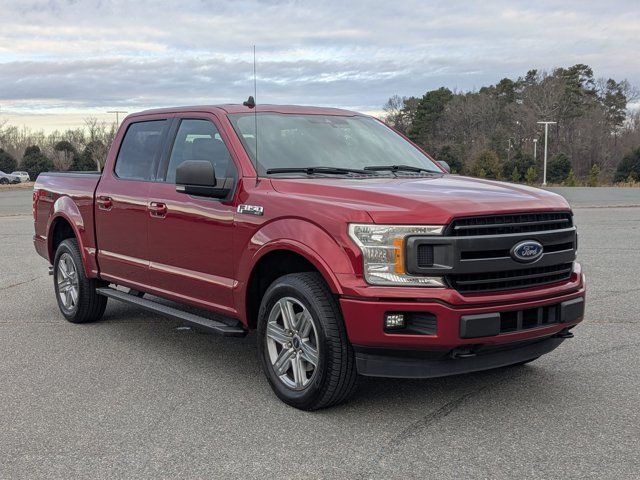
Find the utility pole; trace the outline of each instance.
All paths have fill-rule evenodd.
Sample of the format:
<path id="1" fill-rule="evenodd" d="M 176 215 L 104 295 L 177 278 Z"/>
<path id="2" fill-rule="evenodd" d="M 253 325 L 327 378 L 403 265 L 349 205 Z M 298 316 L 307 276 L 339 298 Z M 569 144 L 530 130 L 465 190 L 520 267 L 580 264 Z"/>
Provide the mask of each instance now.
<path id="1" fill-rule="evenodd" d="M 547 185 L 546 179 L 547 169 L 547 158 L 548 128 L 549 124 L 555 124 L 558 122 L 552 121 L 539 121 L 538 124 L 542 124 L 545 126 L 545 130 L 544 153 L 543 180 L 542 187 Z"/>
<path id="2" fill-rule="evenodd" d="M 114 114 L 116 115 L 116 126 L 119 126 L 119 114 L 126 114 L 127 112 L 128 111 L 114 110 L 112 111 L 107 111 L 107 113 Z"/>

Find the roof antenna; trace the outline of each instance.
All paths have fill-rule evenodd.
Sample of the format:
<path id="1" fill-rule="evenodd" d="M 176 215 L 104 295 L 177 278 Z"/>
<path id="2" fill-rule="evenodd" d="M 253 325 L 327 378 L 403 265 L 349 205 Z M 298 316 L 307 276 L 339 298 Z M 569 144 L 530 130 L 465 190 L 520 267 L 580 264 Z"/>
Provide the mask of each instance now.
<path id="1" fill-rule="evenodd" d="M 256 69 L 256 48 L 254 44 L 253 49 L 253 70 L 254 92 L 254 96 L 249 96 L 247 100 L 243 102 L 243 105 L 249 108 L 254 110 L 254 124 L 255 146 L 255 159 L 256 181 L 256 186 L 259 182 L 258 157 L 258 126 L 256 105 L 255 98 L 257 98 L 257 92 Z"/>

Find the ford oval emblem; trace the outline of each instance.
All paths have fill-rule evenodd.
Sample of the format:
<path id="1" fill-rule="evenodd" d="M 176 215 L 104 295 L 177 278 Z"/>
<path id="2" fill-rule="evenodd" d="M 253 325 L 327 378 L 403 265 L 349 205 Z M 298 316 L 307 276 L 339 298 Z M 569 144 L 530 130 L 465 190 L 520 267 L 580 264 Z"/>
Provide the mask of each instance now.
<path id="1" fill-rule="evenodd" d="M 529 263 L 537 260 L 543 255 L 543 245 L 537 241 L 527 240 L 518 243 L 512 247 L 510 254 L 513 259 L 519 262 L 524 262 Z"/>

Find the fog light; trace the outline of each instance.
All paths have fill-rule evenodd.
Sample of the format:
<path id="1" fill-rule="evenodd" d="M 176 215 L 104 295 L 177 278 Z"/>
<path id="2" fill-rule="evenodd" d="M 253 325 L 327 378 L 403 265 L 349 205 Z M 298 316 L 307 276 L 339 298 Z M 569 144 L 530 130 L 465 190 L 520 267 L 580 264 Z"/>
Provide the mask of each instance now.
<path id="1" fill-rule="evenodd" d="M 398 329 L 405 328 L 405 321 L 404 314 L 398 313 L 386 313 L 385 316 L 385 329 Z"/>

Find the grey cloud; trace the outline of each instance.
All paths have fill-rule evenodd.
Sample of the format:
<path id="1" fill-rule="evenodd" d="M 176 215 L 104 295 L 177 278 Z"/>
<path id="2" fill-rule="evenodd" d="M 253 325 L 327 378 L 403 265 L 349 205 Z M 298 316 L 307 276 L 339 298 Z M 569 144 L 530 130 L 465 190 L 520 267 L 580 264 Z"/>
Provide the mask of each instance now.
<path id="1" fill-rule="evenodd" d="M 580 62 L 592 64 L 597 74 L 640 83 L 640 66 L 630 45 L 638 45 L 640 16 L 636 1 L 614 1 L 604 4 L 571 0 L 560 2 L 545 0 L 525 3 L 500 0 L 491 2 L 389 1 L 271 1 L 143 0 L 135 2 L 115 0 L 88 1 L 18 0 L 2 5 L 6 17 L 12 19 L 12 28 L 0 30 L 0 101 L 26 108 L 47 105 L 79 109 L 106 106 L 144 107 L 191 103 L 239 101 L 252 91 L 250 45 L 258 44 L 259 94 L 264 101 L 344 106 L 361 109 L 377 109 L 391 94 L 414 95 L 442 85 L 460 89 L 473 89 L 507 76 L 523 75 L 529 68 L 548 69 Z"/>
<path id="2" fill-rule="evenodd" d="M 252 92 L 252 64 L 244 61 L 233 62 L 217 59 L 193 59 L 177 61 L 172 59 L 141 60 L 116 58 L 58 63 L 36 62 L 6 62 L 0 72 L 0 84 L 5 85 L 0 95 L 1 100 L 21 100 L 29 97 L 36 101 L 63 99 L 78 107 L 104 105 L 160 106 L 164 104 L 239 101 Z M 390 62 L 381 65 L 374 61 L 320 61 L 302 60 L 297 62 L 277 61 L 260 63 L 258 81 L 259 92 L 264 101 L 276 102 L 285 101 L 293 102 L 368 106 L 353 101 L 355 91 L 364 89 L 380 103 L 388 96 L 398 82 L 416 84 L 414 88 L 423 88 L 418 84 L 427 80 L 416 68 Z"/>

